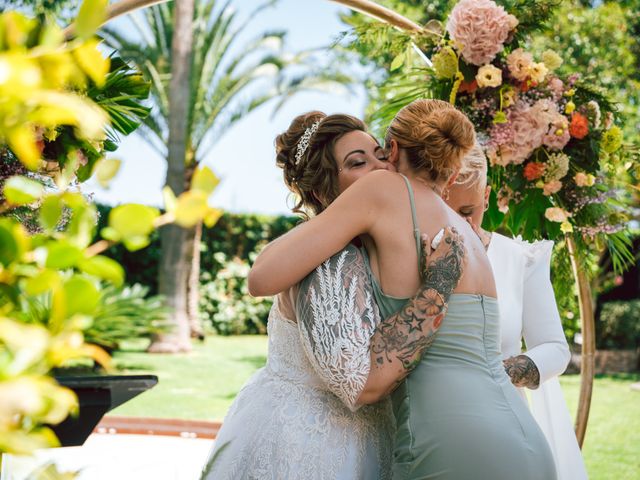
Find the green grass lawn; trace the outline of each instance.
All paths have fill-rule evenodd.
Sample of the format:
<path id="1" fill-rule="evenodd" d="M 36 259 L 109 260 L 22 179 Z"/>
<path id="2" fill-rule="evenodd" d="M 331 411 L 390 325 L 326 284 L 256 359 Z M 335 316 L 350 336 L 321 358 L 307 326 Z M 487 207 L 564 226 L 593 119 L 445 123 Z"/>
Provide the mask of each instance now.
<path id="1" fill-rule="evenodd" d="M 149 373 L 159 376 L 159 385 L 110 413 L 117 415 L 144 416 L 212 420 L 221 420 L 241 386 L 254 371 L 263 366 L 266 360 L 267 339 L 263 336 L 220 337 L 212 336 L 203 344 L 195 344 L 193 353 L 177 355 L 152 355 L 139 352 L 117 352 L 114 357 L 118 373 L 142 374 Z M 584 453 L 590 480 L 640 480 L 640 392 L 630 390 L 631 383 L 640 381 L 640 375 L 599 376 L 595 382 L 590 418 L 584 449 Z M 579 390 L 579 376 L 561 376 L 561 382 L 570 411 L 575 412 Z"/>

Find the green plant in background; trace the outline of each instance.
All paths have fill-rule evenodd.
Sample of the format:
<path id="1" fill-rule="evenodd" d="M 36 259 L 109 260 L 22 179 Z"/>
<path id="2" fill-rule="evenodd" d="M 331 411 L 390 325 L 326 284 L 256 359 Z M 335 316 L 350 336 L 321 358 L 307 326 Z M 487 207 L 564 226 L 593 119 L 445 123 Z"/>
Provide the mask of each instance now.
<path id="1" fill-rule="evenodd" d="M 600 315 L 600 322 L 597 323 L 597 348 L 620 349 L 636 349 L 640 348 L 640 300 L 633 300 L 631 301 L 614 301 L 604 303 Z"/>
<path id="2" fill-rule="evenodd" d="M 98 345 L 109 352 L 119 349 L 123 341 L 135 339 L 151 339 L 153 335 L 168 329 L 167 320 L 168 310 L 160 296 L 148 297 L 149 288 L 138 283 L 131 286 L 118 287 L 111 285 L 102 288 L 100 292 L 100 300 L 96 309 L 90 326 L 83 331 L 86 343 Z"/>
<path id="3" fill-rule="evenodd" d="M 236 257 L 229 260 L 224 253 L 215 253 L 214 258 L 222 267 L 214 276 L 207 272 L 203 272 L 201 276 L 200 297 L 200 312 L 203 323 L 210 324 L 215 332 L 222 335 L 253 334 L 265 334 L 268 315 L 273 302 L 272 298 L 255 298 L 248 293 L 247 278 L 250 268 L 249 262 Z"/>
<path id="4" fill-rule="evenodd" d="M 363 62 L 375 66 L 368 85 L 372 99 L 367 109 L 370 125 L 382 136 L 387 123 L 400 108 L 416 98 L 438 98 L 452 100 L 468 114 L 486 140 L 499 140 L 491 133 L 509 124 L 508 103 L 516 96 L 535 102 L 544 96 L 545 83 L 555 76 L 576 83 L 565 98 L 560 98 L 561 114 L 567 115 L 567 130 L 582 136 L 575 128 L 578 120 L 587 120 L 589 134 L 581 139 L 573 137 L 565 149 L 569 159 L 569 175 L 542 190 L 547 176 L 534 179 L 536 172 L 530 167 L 523 176 L 528 160 L 519 165 L 494 165 L 490 177 L 493 188 L 490 208 L 485 217 L 485 227 L 523 235 L 530 240 L 542 236 L 558 239 L 554 264 L 554 284 L 559 305 L 570 334 L 578 318 L 570 267 L 561 233 L 573 229 L 584 270 L 590 272 L 596 295 L 604 283 L 598 278 L 600 257 L 608 246 L 616 271 L 634 262 L 631 250 L 629 219 L 638 218 L 638 171 L 637 86 L 640 43 L 636 34 L 640 29 L 637 2 L 574 2 L 498 0 L 498 4 L 517 17 L 519 25 L 505 40 L 505 50 L 492 61 L 476 66 L 464 60 L 457 44 L 448 43 L 444 23 L 457 1 L 381 0 L 385 4 L 441 35 L 425 34 L 422 39 L 402 34 L 357 14 L 345 15 L 344 20 L 354 28 L 349 47 L 363 55 Z M 565 62 L 540 82 L 525 78 L 523 85 L 516 82 L 504 57 L 519 48 L 538 55 L 537 61 L 543 63 L 541 53 L 551 49 L 562 53 Z M 488 85 L 486 74 L 480 87 L 476 78 L 482 68 L 485 75 L 492 66 L 502 74 L 499 86 Z M 432 68 L 410 50 L 410 40 L 417 44 L 433 62 Z M 573 215 L 567 218 L 551 215 L 561 211 L 549 210 L 552 220 L 544 215 L 549 207 L 566 209 Z M 548 159 L 545 155 L 535 156 L 530 158 L 541 171 Z M 605 122 L 607 110 L 615 112 L 615 124 Z M 510 199 L 509 214 L 505 217 L 498 207 L 498 199 L 503 210 Z M 568 75 L 576 72 L 585 76 L 581 82 Z M 551 54 L 545 52 L 545 62 L 554 63 Z M 597 85 L 607 88 L 607 97 L 603 96 Z M 620 103 L 614 105 L 608 97 Z M 488 81 L 496 84 L 497 77 Z M 444 22 L 438 29 L 437 21 Z"/>
<path id="5" fill-rule="evenodd" d="M 192 48 L 189 53 L 176 58 L 171 48 L 176 26 L 177 14 L 176 1 L 146 9 L 139 16 L 131 15 L 133 35 L 116 28 L 105 28 L 103 34 L 108 44 L 119 51 L 123 57 L 135 63 L 152 83 L 151 100 L 155 108 L 140 131 L 148 144 L 166 158 L 169 165 L 166 182 L 177 192 L 177 186 L 189 182 L 195 167 L 202 162 L 206 155 L 233 125 L 269 100 L 279 97 L 282 101 L 297 92 L 305 90 L 325 90 L 349 82 L 349 78 L 338 69 L 308 52 L 289 54 L 283 49 L 285 33 L 280 31 L 264 31 L 245 44 L 241 44 L 243 34 L 273 1 L 266 1 L 245 17 L 232 1 L 206 0 L 195 3 L 191 32 L 182 34 L 191 36 Z M 159 290 L 176 309 L 172 319 L 181 331 L 199 336 L 197 305 L 200 254 L 198 247 L 202 230 L 198 227 L 193 231 L 176 233 L 168 230 L 161 232 L 163 247 L 159 260 Z M 182 86 L 189 91 L 185 99 L 186 121 L 180 120 L 185 129 L 185 150 L 173 159 L 169 147 L 171 120 L 169 104 L 173 97 L 171 80 L 179 63 L 180 70 L 191 69 L 190 80 Z M 189 348 L 188 337 L 160 336 L 152 347 L 152 351 L 175 351 Z"/>
<path id="6" fill-rule="evenodd" d="M 142 91 L 127 97 L 117 85 L 109 86 L 108 79 L 120 78 L 118 85 L 130 84 L 130 72 L 125 69 L 110 70 L 110 63 L 99 51 L 93 33 L 104 17 L 107 1 L 88 0 L 81 6 L 75 26 L 78 37 L 67 42 L 56 25 L 27 18 L 14 12 L 0 14 L 0 151 L 5 152 L 12 175 L 3 180 L 0 207 L 0 401 L 0 452 L 28 453 L 37 448 L 56 445 L 58 441 L 46 424 L 57 424 L 78 406 L 73 392 L 57 385 L 50 375 L 52 369 L 78 357 L 89 357 L 104 365 L 109 365 L 109 357 L 102 348 L 86 343 L 83 333 L 100 316 L 102 282 L 118 287 L 123 284 L 124 271 L 118 263 L 100 253 L 115 242 L 121 242 L 132 250 L 149 244 L 148 235 L 157 227 L 173 222 L 189 226 L 218 213 L 206 204 L 215 184 L 211 170 L 199 169 L 194 173 L 190 189 L 176 198 L 171 191 L 165 191 L 166 213 L 141 205 L 121 205 L 110 212 L 107 225 L 102 230 L 103 240 L 93 243 L 97 220 L 97 208 L 73 188 L 74 183 L 91 174 L 82 168 L 92 170 L 105 183 L 117 172 L 117 164 L 98 158 L 92 162 L 82 155 L 88 145 L 100 152 L 106 149 L 109 128 L 126 125 L 121 134 L 136 127 L 138 116 L 146 110 L 135 105 Z M 65 147 L 59 157 L 42 157 L 46 142 L 57 142 L 65 130 L 73 133 L 64 140 Z M 17 210 L 31 208 L 35 228 L 30 232 L 22 225 Z M 95 102 L 85 94 L 96 86 Z M 109 115 L 116 117 L 109 127 Z"/>

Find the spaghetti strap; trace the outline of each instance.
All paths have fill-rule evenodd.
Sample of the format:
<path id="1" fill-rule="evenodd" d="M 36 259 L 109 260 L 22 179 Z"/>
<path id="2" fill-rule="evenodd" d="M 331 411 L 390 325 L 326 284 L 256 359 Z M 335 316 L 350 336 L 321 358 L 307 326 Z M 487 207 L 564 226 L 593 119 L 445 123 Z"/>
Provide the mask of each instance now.
<path id="1" fill-rule="evenodd" d="M 411 210 L 414 236 L 416 244 L 416 249 L 418 257 L 418 272 L 421 272 L 421 267 L 420 263 L 422 250 L 421 245 L 421 235 L 420 230 L 418 226 L 417 216 L 415 206 L 415 202 L 414 193 L 410 183 L 406 176 L 400 174 L 404 180 L 406 184 L 408 190 Z"/>

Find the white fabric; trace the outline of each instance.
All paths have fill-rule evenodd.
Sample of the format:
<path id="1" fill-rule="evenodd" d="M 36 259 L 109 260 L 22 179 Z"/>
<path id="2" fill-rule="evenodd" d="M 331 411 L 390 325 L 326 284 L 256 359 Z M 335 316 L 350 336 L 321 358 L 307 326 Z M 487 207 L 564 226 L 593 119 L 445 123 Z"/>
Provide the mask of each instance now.
<path id="1" fill-rule="evenodd" d="M 570 359 L 570 352 L 562 327 L 550 279 L 550 259 L 553 243 L 549 241 L 530 243 L 493 233 L 488 250 L 488 254 L 495 278 L 500 312 L 502 353 L 504 359 L 523 353 L 532 359 L 540 372 L 541 386 L 531 392 L 532 412 L 545 435 L 554 455 L 559 480 L 582 480 L 587 478 L 585 467 L 557 377 L 565 370 Z M 522 352 L 522 338 L 528 348 Z"/>
<path id="2" fill-rule="evenodd" d="M 393 430 L 393 417 L 389 400 L 356 409 L 355 403 L 368 376 L 370 338 L 379 320 L 377 310 L 373 308 L 362 254 L 354 247 L 350 246 L 326 262 L 302 282 L 294 306 L 301 321 L 295 322 L 284 314 L 288 298 L 279 296 L 271 310 L 268 323 L 269 347 L 267 365 L 253 376 L 239 393 L 225 419 L 204 471 L 203 479 L 390 479 Z"/>

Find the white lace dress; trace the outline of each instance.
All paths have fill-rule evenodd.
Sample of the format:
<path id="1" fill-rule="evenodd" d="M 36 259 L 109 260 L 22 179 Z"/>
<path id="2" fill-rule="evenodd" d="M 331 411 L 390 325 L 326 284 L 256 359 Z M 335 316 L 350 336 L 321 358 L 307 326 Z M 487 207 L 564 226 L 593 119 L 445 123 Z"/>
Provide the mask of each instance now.
<path id="1" fill-rule="evenodd" d="M 390 479 L 390 470 L 394 421 L 388 399 L 372 406 L 357 407 L 356 402 L 366 382 L 369 370 L 369 346 L 371 337 L 379 321 L 378 311 L 373 301 L 362 255 L 356 247 L 349 246 L 317 268 L 294 291 L 277 297 L 270 314 L 268 324 L 269 345 L 267 365 L 256 373 L 240 391 L 226 417 L 204 469 L 202 478 L 222 480 L 229 479 Z M 290 318 L 291 304 L 295 309 L 297 321 Z"/>

